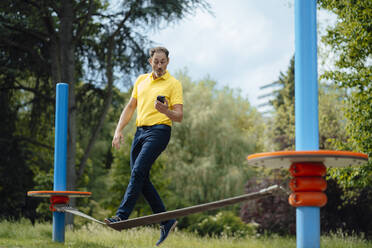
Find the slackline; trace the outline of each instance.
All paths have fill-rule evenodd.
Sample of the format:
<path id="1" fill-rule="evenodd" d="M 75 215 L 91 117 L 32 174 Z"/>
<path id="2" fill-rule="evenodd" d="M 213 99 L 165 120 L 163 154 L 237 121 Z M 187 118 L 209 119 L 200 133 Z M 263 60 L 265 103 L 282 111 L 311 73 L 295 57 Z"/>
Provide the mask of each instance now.
<path id="1" fill-rule="evenodd" d="M 65 212 L 73 214 L 90 220 L 98 223 L 106 225 L 118 231 L 119 231 L 140 226 L 158 223 L 171 219 L 185 216 L 196 213 L 215 209 L 234 204 L 248 200 L 258 199 L 264 197 L 272 195 L 273 191 L 275 191 L 279 189 L 283 190 L 283 188 L 277 185 L 274 185 L 256 192 L 246 194 L 213 202 L 198 205 L 175 210 L 160 213 L 136 218 L 130 219 L 109 224 L 107 224 L 79 211 L 79 210 L 67 205 L 62 204 L 60 205 L 55 205 L 56 210 L 60 212 Z"/>
<path id="2" fill-rule="evenodd" d="M 264 197 L 272 195 L 272 192 L 283 188 L 277 185 L 274 185 L 267 188 L 261 190 L 257 192 L 250 193 L 235 197 L 208 203 L 179 209 L 160 213 L 141 217 L 130 219 L 109 224 L 106 224 L 110 227 L 118 231 L 125 229 L 146 225 L 158 223 L 171 219 L 185 216 L 196 213 L 215 209 L 234 204 L 248 200 L 258 199 Z"/>
<path id="3" fill-rule="evenodd" d="M 91 220 L 98 223 L 106 225 L 104 224 L 107 224 L 94 218 L 88 215 L 83 213 L 76 209 L 70 206 L 64 205 L 55 205 L 56 210 L 59 212 L 65 212 L 80 216 L 81 217 Z"/>

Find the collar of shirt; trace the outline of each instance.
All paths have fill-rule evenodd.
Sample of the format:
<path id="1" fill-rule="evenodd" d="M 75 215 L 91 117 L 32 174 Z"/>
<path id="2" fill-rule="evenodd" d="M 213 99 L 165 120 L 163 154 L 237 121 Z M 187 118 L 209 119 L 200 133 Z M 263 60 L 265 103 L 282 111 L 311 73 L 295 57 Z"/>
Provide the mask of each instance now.
<path id="1" fill-rule="evenodd" d="M 170 76 L 169 72 L 168 71 L 167 69 L 166 71 L 162 76 L 157 78 L 154 80 L 153 77 L 153 71 L 150 76 L 152 81 L 161 80 L 159 79 L 167 80 Z"/>

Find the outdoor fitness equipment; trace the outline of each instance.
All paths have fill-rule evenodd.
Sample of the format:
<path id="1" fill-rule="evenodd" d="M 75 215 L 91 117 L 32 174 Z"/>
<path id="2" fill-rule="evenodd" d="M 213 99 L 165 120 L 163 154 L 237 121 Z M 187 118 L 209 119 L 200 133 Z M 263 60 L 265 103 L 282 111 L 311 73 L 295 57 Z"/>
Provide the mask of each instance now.
<path id="1" fill-rule="evenodd" d="M 360 164 L 366 162 L 368 158 L 367 154 L 349 152 L 331 151 L 319 151 L 318 110 L 317 54 L 316 15 L 316 0 L 295 0 L 295 130 L 295 139 L 296 151 L 288 151 L 272 153 L 265 153 L 248 156 L 249 163 L 274 168 L 280 167 L 287 168 L 290 164 L 290 171 L 293 177 L 290 183 L 290 187 L 293 192 L 289 198 L 289 203 L 296 208 L 296 222 L 297 248 L 320 248 L 320 208 L 326 204 L 327 198 L 323 192 L 326 188 L 326 183 L 323 177 L 327 171 L 325 165 L 332 167 L 340 167 Z"/>
<path id="2" fill-rule="evenodd" d="M 53 191 L 29 191 L 27 196 L 36 197 L 50 197 L 51 204 L 50 208 L 53 213 L 53 241 L 60 242 L 64 242 L 65 238 L 65 213 L 57 210 L 56 206 L 65 205 L 69 202 L 69 197 L 88 197 L 92 194 L 89 192 L 66 191 L 66 166 L 67 132 L 68 106 L 68 84 L 64 83 L 58 83 L 56 89 L 55 134 L 54 170 L 54 182 Z"/>

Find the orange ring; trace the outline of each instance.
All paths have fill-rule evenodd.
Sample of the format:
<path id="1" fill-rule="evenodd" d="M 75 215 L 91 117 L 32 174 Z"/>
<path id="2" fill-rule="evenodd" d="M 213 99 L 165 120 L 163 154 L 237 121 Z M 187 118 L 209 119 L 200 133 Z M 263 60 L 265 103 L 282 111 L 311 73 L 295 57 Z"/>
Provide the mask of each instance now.
<path id="1" fill-rule="evenodd" d="M 289 170 L 292 176 L 296 177 L 301 176 L 325 176 L 326 174 L 326 166 L 321 162 L 295 162 L 297 163 L 292 163 Z"/>
<path id="2" fill-rule="evenodd" d="M 302 192 L 307 191 L 305 192 L 318 191 L 325 191 L 327 187 L 327 184 L 325 179 L 321 177 L 296 177 L 292 179 L 291 180 L 289 184 L 290 187 L 293 192 Z"/>
<path id="3" fill-rule="evenodd" d="M 322 207 L 326 205 L 327 201 L 327 197 L 325 193 L 321 192 L 295 192 L 290 195 L 288 199 L 290 205 L 294 206 L 292 207 L 311 206 Z"/>

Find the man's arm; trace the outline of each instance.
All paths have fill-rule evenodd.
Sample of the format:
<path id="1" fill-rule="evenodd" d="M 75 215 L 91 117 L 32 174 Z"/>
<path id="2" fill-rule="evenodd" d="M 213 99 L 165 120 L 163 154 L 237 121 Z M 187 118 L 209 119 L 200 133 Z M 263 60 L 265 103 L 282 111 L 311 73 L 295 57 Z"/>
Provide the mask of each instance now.
<path id="1" fill-rule="evenodd" d="M 183 104 L 177 104 L 173 105 L 173 110 L 169 109 L 168 106 L 168 102 L 165 98 L 165 102 L 164 104 L 157 100 L 155 102 L 155 108 L 160 112 L 164 114 L 173 121 L 176 122 L 182 122 L 183 116 Z"/>
<path id="2" fill-rule="evenodd" d="M 182 122 L 183 116 L 183 105 L 181 104 L 177 104 L 173 105 L 173 110 L 167 109 L 169 110 L 165 113 L 172 121 L 177 122 Z"/>
<path id="3" fill-rule="evenodd" d="M 137 106 L 137 102 L 136 98 L 131 97 L 128 103 L 123 110 L 116 128 L 112 143 L 112 146 L 119 150 L 120 146 L 120 143 L 124 143 L 124 138 L 121 131 L 122 131 L 125 126 L 129 123 Z"/>

